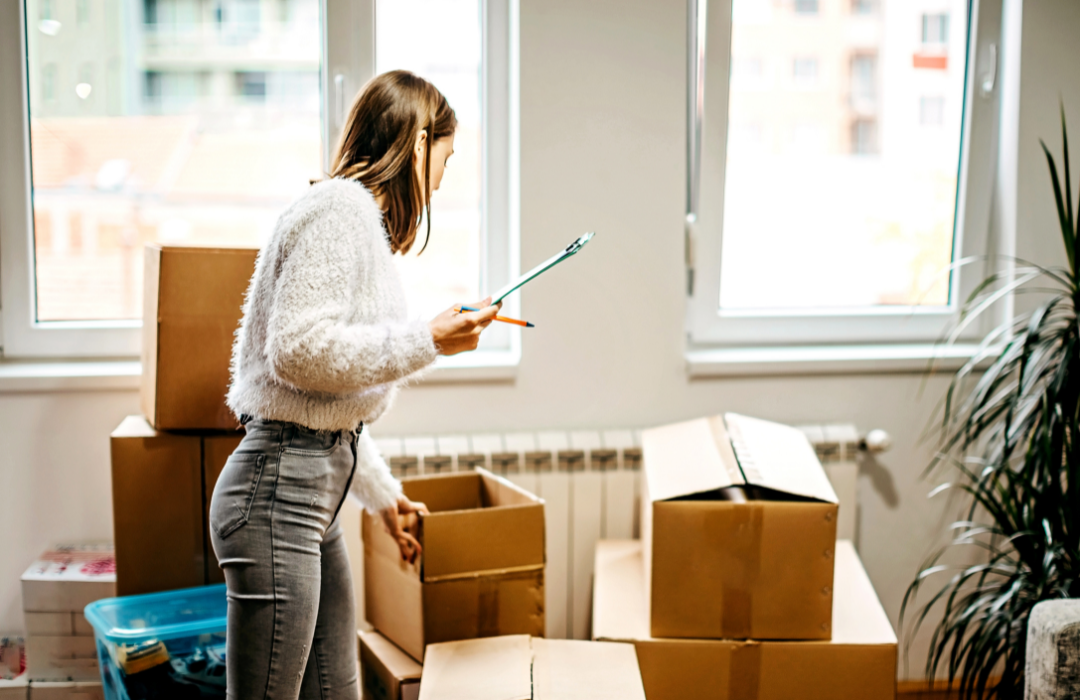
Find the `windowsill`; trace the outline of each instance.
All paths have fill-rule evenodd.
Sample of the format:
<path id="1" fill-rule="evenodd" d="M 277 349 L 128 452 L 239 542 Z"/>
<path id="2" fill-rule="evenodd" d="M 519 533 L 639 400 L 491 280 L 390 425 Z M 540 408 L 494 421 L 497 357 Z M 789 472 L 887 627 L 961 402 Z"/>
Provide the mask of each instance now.
<path id="1" fill-rule="evenodd" d="M 141 361 L 129 359 L 113 360 L 27 361 L 14 361 L 0 362 L 0 394 L 11 393 L 93 391 L 138 391 L 142 374 Z M 510 382 L 516 378 L 520 355 L 512 351 L 478 351 L 451 357 L 439 357 L 434 368 L 420 379 L 423 384 L 489 382 Z"/>
<path id="2" fill-rule="evenodd" d="M 949 371 L 957 369 L 973 356 L 978 347 L 975 343 L 944 346 L 926 343 L 921 344 L 758 348 L 694 349 L 686 351 L 687 373 L 692 378 L 743 376 L 884 373 L 923 373 L 929 368 L 931 360 L 936 360 L 934 366 L 937 371 Z"/>

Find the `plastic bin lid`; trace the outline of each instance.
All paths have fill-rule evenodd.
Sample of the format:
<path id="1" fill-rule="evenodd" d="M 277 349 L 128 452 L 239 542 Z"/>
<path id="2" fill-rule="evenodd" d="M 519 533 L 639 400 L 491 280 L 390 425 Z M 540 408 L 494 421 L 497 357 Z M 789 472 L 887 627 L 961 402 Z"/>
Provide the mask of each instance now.
<path id="1" fill-rule="evenodd" d="M 84 612 L 89 623 L 94 627 L 96 634 L 116 644 L 135 644 L 153 639 L 164 640 L 225 631 L 227 622 L 226 584 L 213 585 L 157 593 L 102 599 L 87 605 Z"/>

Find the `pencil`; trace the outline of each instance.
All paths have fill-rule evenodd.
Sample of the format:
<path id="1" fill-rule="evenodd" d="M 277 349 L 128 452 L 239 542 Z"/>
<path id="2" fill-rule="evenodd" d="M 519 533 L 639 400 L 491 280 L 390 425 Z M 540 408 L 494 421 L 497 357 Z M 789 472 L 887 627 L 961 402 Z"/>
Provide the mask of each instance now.
<path id="1" fill-rule="evenodd" d="M 501 322 L 517 325 L 524 327 L 536 327 L 532 323 L 516 319 L 499 316 L 495 316 L 494 320 Z M 480 309 L 461 305 L 458 308 L 459 313 L 465 311 L 474 312 Z"/>

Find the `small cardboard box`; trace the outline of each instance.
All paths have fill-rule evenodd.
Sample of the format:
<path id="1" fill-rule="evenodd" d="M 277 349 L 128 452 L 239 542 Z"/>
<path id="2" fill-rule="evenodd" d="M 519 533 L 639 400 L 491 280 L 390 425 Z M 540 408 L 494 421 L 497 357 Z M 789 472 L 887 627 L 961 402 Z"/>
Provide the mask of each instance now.
<path id="1" fill-rule="evenodd" d="M 151 424 L 161 430 L 186 429 L 237 429 L 237 421 L 225 404 L 232 346 L 241 317 L 244 297 L 255 268 L 257 248 L 216 248 L 173 246 L 151 243 L 146 246 L 144 258 L 143 373 L 141 397 L 142 409 Z"/>
<path id="2" fill-rule="evenodd" d="M 833 562 L 838 511 L 837 498 L 809 442 L 800 430 L 731 413 L 644 431 L 641 519 L 652 636 L 662 637 L 752 639 L 830 639 Z"/>
<path id="3" fill-rule="evenodd" d="M 641 541 L 601 541 L 597 544 L 593 607 L 593 638 L 634 643 L 648 700 L 683 700 L 702 696 L 719 700 L 795 700 L 894 700 L 897 662 L 897 638 L 850 541 L 838 541 L 835 560 L 836 603 L 833 612 L 831 641 L 762 641 L 682 639 L 660 639 L 650 635 L 644 581 Z"/>
<path id="4" fill-rule="evenodd" d="M 112 434 L 111 443 L 114 536 L 116 544 L 116 582 L 118 595 L 131 595 L 204 585 L 222 580 L 208 537 L 207 512 L 209 497 L 225 460 L 241 439 L 241 433 L 169 433 L 156 431 L 143 416 L 128 416 Z M 204 455 L 211 469 L 204 475 Z"/>
<path id="5" fill-rule="evenodd" d="M 363 700 L 418 700 L 422 667 L 423 666 L 376 631 L 361 631 L 359 633 L 359 650 Z"/>
<path id="6" fill-rule="evenodd" d="M 59 636 L 46 636 L 32 635 L 27 637 L 27 676 L 31 683 L 38 681 L 96 681 L 100 679 L 100 674 L 95 639 L 91 637 Z"/>
<path id="7" fill-rule="evenodd" d="M 31 615 L 37 613 L 57 613 L 68 619 L 68 623 L 58 622 L 63 629 L 71 629 L 70 615 L 75 612 L 81 612 L 86 605 L 96 600 L 116 596 L 116 573 L 114 551 L 112 543 L 91 544 L 61 544 L 52 547 L 31 564 L 21 577 L 21 586 L 24 614 Z M 57 618 L 48 615 L 51 619 L 41 621 L 46 625 L 57 625 Z"/>
<path id="8" fill-rule="evenodd" d="M 420 690 L 420 700 L 455 698 L 475 700 L 645 700 L 646 696 L 633 646 L 628 644 L 565 640 L 549 640 L 520 635 L 514 635 L 429 645 Z"/>
<path id="9" fill-rule="evenodd" d="M 432 513 L 420 519 L 418 534 L 424 553 L 412 564 L 402 561 L 397 543 L 388 535 L 379 517 L 364 512 L 363 525 L 366 616 L 374 627 L 418 661 L 423 661 L 424 647 L 431 643 L 508 634 L 542 635 L 545 628 L 544 603 L 544 501 L 484 469 L 474 471 L 403 479 L 403 491 L 411 500 L 425 503 Z"/>
<path id="10" fill-rule="evenodd" d="M 28 700 L 29 688 L 29 683 L 25 673 L 16 678 L 10 679 L 6 679 L 0 676 L 0 700 Z"/>

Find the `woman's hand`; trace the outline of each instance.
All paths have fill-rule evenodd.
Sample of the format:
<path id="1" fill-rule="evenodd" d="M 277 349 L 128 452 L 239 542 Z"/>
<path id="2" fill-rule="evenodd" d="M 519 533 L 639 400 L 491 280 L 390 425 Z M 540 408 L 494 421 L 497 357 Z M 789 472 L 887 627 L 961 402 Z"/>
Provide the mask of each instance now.
<path id="1" fill-rule="evenodd" d="M 501 307 L 501 303 L 496 305 L 491 305 L 491 296 L 481 302 L 464 305 L 480 309 L 475 312 L 457 312 L 458 304 L 443 312 L 431 321 L 429 325 L 438 353 L 442 355 L 453 355 L 461 352 L 475 350 L 478 344 L 481 332 L 490 324 Z"/>
<path id="2" fill-rule="evenodd" d="M 425 504 L 411 501 L 402 494 L 395 505 L 381 511 L 380 515 L 388 532 L 398 544 L 403 560 L 413 564 L 421 551 L 421 546 L 416 538 L 419 524 L 419 515 L 429 513 Z"/>

